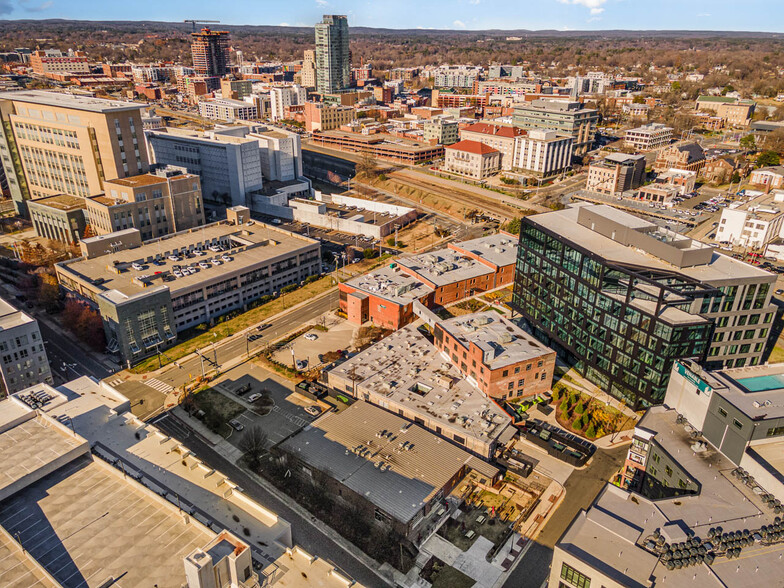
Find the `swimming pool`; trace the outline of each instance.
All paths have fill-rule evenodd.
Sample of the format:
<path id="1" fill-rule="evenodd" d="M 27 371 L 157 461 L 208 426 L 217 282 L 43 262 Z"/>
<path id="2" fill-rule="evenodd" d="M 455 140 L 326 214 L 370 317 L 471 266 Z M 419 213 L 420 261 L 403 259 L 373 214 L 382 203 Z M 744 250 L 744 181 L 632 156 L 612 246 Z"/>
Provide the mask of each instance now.
<path id="1" fill-rule="evenodd" d="M 756 392 L 772 390 L 784 388 L 784 374 L 775 374 L 773 375 L 757 376 L 737 379 L 736 381 L 751 392 Z"/>

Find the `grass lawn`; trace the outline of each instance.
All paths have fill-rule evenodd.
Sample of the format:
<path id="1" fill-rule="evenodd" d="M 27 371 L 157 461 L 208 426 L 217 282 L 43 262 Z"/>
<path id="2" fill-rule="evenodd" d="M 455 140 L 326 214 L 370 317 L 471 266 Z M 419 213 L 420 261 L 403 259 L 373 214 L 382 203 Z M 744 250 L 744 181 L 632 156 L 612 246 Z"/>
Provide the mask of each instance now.
<path id="1" fill-rule="evenodd" d="M 772 349 L 769 359 L 768 360 L 769 363 L 775 363 L 784 362 L 784 347 L 777 345 Z"/>
<path id="2" fill-rule="evenodd" d="M 244 407 L 223 394 L 210 388 L 198 392 L 193 395 L 193 401 L 195 406 L 195 410 L 203 410 L 206 414 L 204 418 L 204 424 L 214 432 L 225 437 L 230 432 L 230 426 L 226 423 L 230 420 L 235 418 L 245 411 Z"/>
<path id="3" fill-rule="evenodd" d="M 325 276 L 292 292 L 250 310 L 234 318 L 221 323 L 197 336 L 182 342 L 162 352 L 161 363 L 165 365 L 177 360 L 215 341 L 230 336 L 267 318 L 295 305 L 311 299 L 327 291 L 334 286 L 332 276 Z M 153 356 L 139 363 L 129 370 L 133 373 L 144 373 L 158 369 L 158 358 Z"/>

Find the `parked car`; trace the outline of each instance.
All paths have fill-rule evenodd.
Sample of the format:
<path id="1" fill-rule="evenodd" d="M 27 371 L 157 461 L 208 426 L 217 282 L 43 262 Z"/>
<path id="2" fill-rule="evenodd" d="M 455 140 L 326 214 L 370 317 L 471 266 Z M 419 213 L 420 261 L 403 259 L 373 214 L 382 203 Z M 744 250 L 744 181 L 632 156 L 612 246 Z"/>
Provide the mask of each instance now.
<path id="1" fill-rule="evenodd" d="M 307 367 L 307 360 L 296 360 L 295 364 L 297 370 L 305 370 Z"/>
<path id="2" fill-rule="evenodd" d="M 228 424 L 236 431 L 241 431 L 244 429 L 244 425 L 237 420 L 233 419 L 228 422 Z"/>
<path id="3" fill-rule="evenodd" d="M 262 397 L 262 395 L 258 393 L 254 393 L 249 396 L 246 400 L 248 403 L 252 403 L 256 401 Z"/>
<path id="4" fill-rule="evenodd" d="M 318 339 L 318 337 L 316 334 L 312 333 L 308 333 L 304 335 L 305 340 L 314 341 Z"/>
<path id="5" fill-rule="evenodd" d="M 305 408 L 305 411 L 309 414 L 313 416 L 317 416 L 321 414 L 321 409 L 314 405 L 312 405 Z"/>
<path id="6" fill-rule="evenodd" d="M 262 331 L 272 326 L 272 324 L 270 323 L 266 323 L 258 325 L 257 329 L 258 331 Z"/>

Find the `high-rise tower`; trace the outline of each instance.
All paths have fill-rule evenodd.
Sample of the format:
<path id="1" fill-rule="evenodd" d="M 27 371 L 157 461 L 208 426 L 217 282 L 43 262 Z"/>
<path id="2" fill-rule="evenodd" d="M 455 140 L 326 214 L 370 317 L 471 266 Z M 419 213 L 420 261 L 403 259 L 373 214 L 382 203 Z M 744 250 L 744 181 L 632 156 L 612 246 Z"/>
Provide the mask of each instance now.
<path id="1" fill-rule="evenodd" d="M 227 74 L 230 60 L 229 55 L 229 33 L 225 31 L 213 31 L 206 27 L 197 33 L 192 33 L 191 49 L 194 69 L 198 75 L 207 76 L 222 76 Z"/>
<path id="2" fill-rule="evenodd" d="M 347 88 L 350 82 L 350 62 L 348 24 L 346 16 L 332 15 L 324 15 L 322 22 L 315 25 L 317 83 L 317 91 L 321 93 L 331 93 Z"/>

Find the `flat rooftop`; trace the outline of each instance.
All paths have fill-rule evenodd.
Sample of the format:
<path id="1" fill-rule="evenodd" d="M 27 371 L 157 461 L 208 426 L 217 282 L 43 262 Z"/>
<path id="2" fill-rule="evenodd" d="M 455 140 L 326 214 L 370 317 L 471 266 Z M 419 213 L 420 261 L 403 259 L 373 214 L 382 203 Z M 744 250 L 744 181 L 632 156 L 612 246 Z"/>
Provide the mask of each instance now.
<path id="1" fill-rule="evenodd" d="M 46 206 L 55 209 L 63 211 L 70 211 L 80 209 L 84 209 L 86 206 L 84 198 L 80 197 L 63 194 L 36 199 L 29 202 L 38 205 Z"/>
<path id="2" fill-rule="evenodd" d="M 362 292 L 376 296 L 399 304 L 404 305 L 421 298 L 433 292 L 431 288 L 420 280 L 404 272 L 398 267 L 392 268 L 387 265 L 370 273 L 361 275 L 346 282 L 346 284 Z"/>
<path id="3" fill-rule="evenodd" d="M 399 258 L 397 263 L 438 287 L 469 279 L 495 273 L 491 268 L 452 249 L 441 249 L 427 253 Z"/>
<path id="4" fill-rule="evenodd" d="M 214 533 L 186 518 L 168 503 L 162 502 L 149 491 L 110 466 L 87 456 L 72 461 L 0 504 L 0 524 L 9 534 L 18 537 L 24 549 L 64 587 L 97 586 L 112 578 L 121 586 L 157 586 L 161 588 L 181 588 L 184 580 L 183 558 L 196 548 L 207 544 L 214 538 Z"/>
<path id="5" fill-rule="evenodd" d="M 466 241 L 453 243 L 452 246 L 471 253 L 481 257 L 488 262 L 498 267 L 502 267 L 516 264 L 519 237 L 498 232 L 500 233 L 489 235 Z"/>
<path id="6" fill-rule="evenodd" d="M 553 351 L 510 321 L 493 311 L 486 311 L 452 318 L 438 322 L 439 326 L 469 348 L 472 343 L 483 351 L 486 364 L 493 370 L 553 353 Z"/>
<path id="7" fill-rule="evenodd" d="M 147 242 L 142 246 L 90 259 L 81 258 L 72 262 L 66 262 L 59 265 L 63 271 L 94 282 L 101 281 L 95 286 L 103 290 L 116 290 L 127 296 L 135 295 L 151 287 L 166 285 L 175 297 L 178 291 L 189 289 L 199 284 L 216 281 L 227 276 L 292 253 L 310 246 L 318 245 L 318 241 L 261 223 L 238 226 L 220 222 L 182 232 L 164 238 Z M 218 240 L 227 247 L 225 251 L 215 252 L 205 249 L 205 255 L 199 256 L 193 253 L 179 255 L 180 259 L 176 262 L 167 258 L 174 252 L 192 251 L 197 245 L 206 243 Z M 194 268 L 196 273 L 176 278 L 173 273 L 175 265 Z M 135 262 L 141 263 L 142 269 L 136 270 L 130 266 Z M 231 257 L 231 261 L 221 261 L 222 254 Z M 200 268 L 199 262 L 209 263 L 209 268 Z M 212 258 L 221 262 L 217 265 L 212 263 Z M 157 259 L 158 266 L 152 262 Z"/>
<path id="8" fill-rule="evenodd" d="M 399 520 L 405 522 L 412 520 L 431 499 L 465 466 L 471 462 L 472 455 L 421 427 L 370 403 L 358 401 L 344 411 L 328 414 L 282 444 L 282 448 L 319 470 L 328 464 L 328 474 Z"/>
<path id="9" fill-rule="evenodd" d="M 198 131 L 184 128 L 168 127 L 164 129 L 145 132 L 148 137 L 164 139 L 179 140 L 186 139 L 199 142 L 214 144 L 232 144 L 236 145 L 248 143 L 258 143 L 257 139 L 213 132 Z"/>
<path id="10" fill-rule="evenodd" d="M 177 180 L 199 177 L 192 174 L 185 173 L 172 176 L 168 178 L 166 177 L 151 173 L 147 173 L 125 178 L 119 178 L 107 181 L 105 183 L 132 188 L 163 184 L 167 183 L 167 179 L 172 179 Z"/>
<path id="11" fill-rule="evenodd" d="M 0 99 L 11 100 L 15 102 L 23 102 L 47 106 L 100 113 L 106 113 L 147 108 L 147 105 L 133 102 L 111 100 L 86 96 L 39 90 L 21 90 L 23 91 L 5 92 L 0 93 Z"/>
<path id="12" fill-rule="evenodd" d="M 336 140 L 342 140 L 360 142 L 378 146 L 381 145 L 399 150 L 416 152 L 417 151 L 438 149 L 440 146 L 427 143 L 384 133 L 378 133 L 370 135 L 364 135 L 360 133 L 342 131 L 338 130 L 330 130 L 328 131 L 318 131 L 314 133 L 314 140 L 318 140 L 319 137 L 324 137 Z"/>
<path id="13" fill-rule="evenodd" d="M 670 570 L 643 544 L 655 531 L 660 529 L 669 543 L 684 541 L 687 531 L 705 540 L 710 528 L 721 526 L 724 533 L 753 529 L 774 523 L 774 512 L 763 505 L 757 493 L 731 475 L 735 465 L 709 445 L 705 451 L 693 451 L 694 441 L 682 425 L 676 422 L 677 412 L 656 406 L 645 414 L 637 427 L 656 432 L 655 439 L 702 488 L 699 494 L 652 501 L 635 493 L 628 493 L 608 483 L 588 511 L 583 511 L 575 520 L 559 542 L 559 547 L 596 567 L 625 586 L 635 587 L 650 586 L 681 587 L 687 585 L 735 588 L 780 585 L 784 570 L 781 545 L 764 545 L 758 542 L 742 549 L 741 556 L 737 560 L 719 556 L 712 565 L 705 564 Z"/>
<path id="14" fill-rule="evenodd" d="M 712 382 L 714 391 L 753 420 L 764 420 L 784 418 L 784 363 L 753 366 L 712 371 L 710 374 L 718 385 Z"/>
<path id="15" fill-rule="evenodd" d="M 21 548 L 17 542 L 6 532 L 0 529 L 0 581 L 4 588 L 60 588 L 60 584 L 53 580 L 42 567 L 25 552 Z"/>
<path id="16" fill-rule="evenodd" d="M 0 402 L 0 412 L 5 414 L 2 420 L 14 419 L 4 425 L 0 422 L 0 478 L 0 496 L 13 485 L 72 452 L 81 448 L 86 453 L 88 448 L 83 438 L 69 433 L 63 428 L 21 406 L 17 399 L 6 399 Z"/>
<path id="17" fill-rule="evenodd" d="M 770 221 L 781 216 L 784 211 L 784 192 L 780 190 L 775 190 L 768 194 L 762 194 L 744 201 L 731 204 L 725 210 L 730 211 L 735 210 L 747 212 L 753 218 L 761 220 Z"/>
<path id="18" fill-rule="evenodd" d="M 356 383 L 356 391 L 367 389 L 386 398 L 390 404 L 396 403 L 405 406 L 411 411 L 419 414 L 431 421 L 441 421 L 446 428 L 460 427 L 465 435 L 487 442 L 498 438 L 511 423 L 510 417 L 481 391 L 467 381 L 455 366 L 440 354 L 437 348 L 412 325 L 408 325 L 331 370 L 330 375 L 334 374 L 343 380 Z"/>
<path id="19" fill-rule="evenodd" d="M 12 328 L 33 322 L 35 321 L 29 316 L 6 301 L 0 298 L 0 331 Z"/>
<path id="20" fill-rule="evenodd" d="M 577 221 L 579 210 L 582 206 L 602 207 L 607 210 L 607 217 L 631 228 L 644 228 L 652 225 L 648 221 L 606 205 L 589 205 L 570 206 L 565 209 L 526 217 L 529 221 L 558 235 L 563 239 L 610 261 L 654 269 L 677 272 L 703 282 L 718 283 L 725 281 L 735 283 L 742 279 L 768 279 L 772 282 L 776 280 L 774 275 L 751 265 L 714 251 L 708 264 L 679 268 L 651 254 L 636 248 L 626 246 L 582 225 Z"/>

